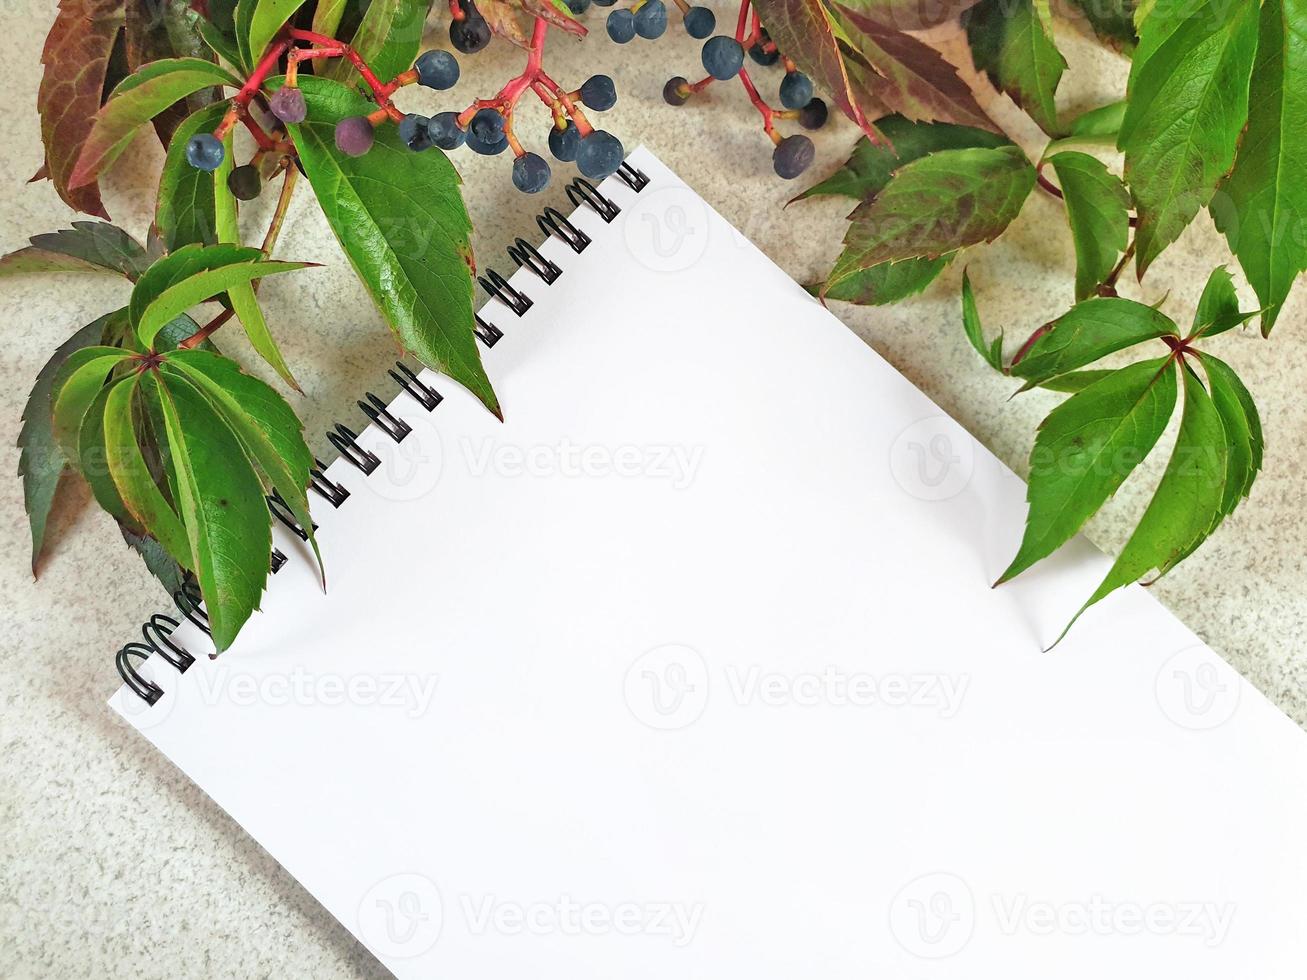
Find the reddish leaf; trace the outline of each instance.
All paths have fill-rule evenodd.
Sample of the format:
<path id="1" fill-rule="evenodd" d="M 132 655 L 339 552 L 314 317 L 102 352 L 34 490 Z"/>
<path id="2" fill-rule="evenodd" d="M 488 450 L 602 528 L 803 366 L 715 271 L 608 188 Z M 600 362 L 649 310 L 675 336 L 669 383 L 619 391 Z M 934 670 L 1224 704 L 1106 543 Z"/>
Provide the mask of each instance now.
<path id="1" fill-rule="evenodd" d="M 107 219 L 97 184 L 91 182 L 75 189 L 69 189 L 69 179 L 100 107 L 106 71 L 115 40 L 124 24 L 123 0 L 61 0 L 58 14 L 45 42 L 41 60 L 45 68 L 37 99 L 46 161 L 45 170 L 61 198 L 74 209 Z"/>
<path id="2" fill-rule="evenodd" d="M 848 6 L 858 11 L 861 15 L 883 27 L 898 31 L 910 31 L 925 30 L 954 20 L 978 2 L 978 0 L 849 0 Z"/>
<path id="3" fill-rule="evenodd" d="M 955 67 L 933 48 L 909 35 L 885 26 L 855 10 L 836 3 L 835 10 L 849 29 L 846 34 L 875 73 L 865 82 L 881 103 L 911 120 L 943 121 L 995 130 L 995 126 L 977 102 L 971 90 L 958 75 Z"/>
<path id="4" fill-rule="evenodd" d="M 848 69 L 838 43 L 833 22 L 820 0 L 757 0 L 753 5 L 769 35 L 781 52 L 793 60 L 820 86 L 829 94 L 839 108 L 875 142 L 884 142 L 867 116 L 874 109 L 861 105 L 851 83 Z"/>
<path id="5" fill-rule="evenodd" d="M 502 37 L 523 48 L 529 48 L 529 42 L 519 19 L 521 11 L 517 5 L 506 0 L 478 0 L 477 9 L 483 16 L 494 35 Z"/>
<path id="6" fill-rule="evenodd" d="M 587 33 L 587 29 L 573 17 L 563 0 L 515 0 L 520 8 L 530 16 L 542 18 L 553 26 L 579 37 L 584 37 Z"/>

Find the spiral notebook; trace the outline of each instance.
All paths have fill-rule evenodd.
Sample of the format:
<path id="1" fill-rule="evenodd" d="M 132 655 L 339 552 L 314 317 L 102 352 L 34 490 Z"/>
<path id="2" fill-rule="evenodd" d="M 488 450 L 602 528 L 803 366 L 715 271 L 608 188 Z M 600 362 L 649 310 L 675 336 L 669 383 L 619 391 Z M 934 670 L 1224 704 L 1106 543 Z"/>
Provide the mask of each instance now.
<path id="1" fill-rule="evenodd" d="M 202 605 L 184 593 L 118 656 L 125 681 L 111 705 L 233 817 L 397 976 L 460 978 L 856 978 L 1301 977 L 1307 953 L 1307 738 L 1141 588 L 1126 589 L 1091 609 L 1053 653 L 1041 653 L 1110 565 L 1083 539 L 1012 584 L 991 590 L 1021 536 L 1024 483 L 785 275 L 645 149 L 599 185 L 572 184 L 575 213 L 545 212 L 540 245 L 518 240 L 512 278 L 491 277 L 478 329 L 507 420 L 500 425 L 465 392 L 428 371 L 392 370 L 391 398 L 363 395 L 363 417 L 334 430 L 341 457 L 314 477 L 315 515 L 329 586 L 324 594 L 297 528 L 279 526 L 268 593 L 234 648 L 211 660 Z"/>

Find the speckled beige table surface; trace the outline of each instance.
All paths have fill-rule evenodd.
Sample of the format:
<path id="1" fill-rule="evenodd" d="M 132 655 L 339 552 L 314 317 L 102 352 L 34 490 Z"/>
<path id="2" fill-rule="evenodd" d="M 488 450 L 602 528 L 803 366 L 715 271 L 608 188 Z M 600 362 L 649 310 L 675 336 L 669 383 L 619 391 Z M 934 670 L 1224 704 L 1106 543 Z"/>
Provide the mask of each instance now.
<path id="1" fill-rule="evenodd" d="M 385 976 L 383 968 L 227 816 L 112 714 L 104 702 L 118 684 L 112 655 L 166 599 L 104 515 L 88 506 L 85 493 L 68 493 L 54 517 L 51 552 L 35 582 L 28 568 L 28 531 L 18 479 L 1 481 L 3 547 L 0 565 L 0 815 L 0 974 L 10 977 Z M 1307 289 L 1299 286 L 1269 343 L 1250 332 L 1222 337 L 1218 351 L 1246 378 L 1267 428 L 1266 468 L 1247 502 L 1203 549 L 1156 587 L 1159 597 L 1297 723 L 1307 723 L 1307 528 L 1301 516 L 1307 481 Z M 757 119 L 738 84 L 720 85 L 703 104 L 673 110 L 660 100 L 661 83 L 673 74 L 695 75 L 699 51 L 675 23 L 664 40 L 619 48 L 602 36 L 602 9 L 588 17 L 598 36 L 583 44 L 552 37 L 547 57 L 555 78 L 574 86 L 597 70 L 616 78 L 620 102 L 603 120 L 630 147 L 644 142 L 799 282 L 819 278 L 838 252 L 847 201 L 823 200 L 782 207 L 798 188 L 775 179 Z M 304 184 L 283 232 L 281 256 L 327 263 L 324 269 L 268 280 L 261 293 L 271 324 L 307 394 L 296 401 L 316 452 L 327 455 L 326 428 L 337 417 L 356 421 L 353 399 L 381 376 L 395 349 L 379 317 L 349 269 Z M 963 263 L 956 263 L 921 297 L 890 309 L 834 308 L 847 325 L 1021 473 L 1037 424 L 1058 397 L 1038 392 L 1008 402 L 1013 385 L 986 368 L 966 345 L 960 329 L 958 292 Z M 46 183 L 24 184 L 42 161 L 35 104 L 42 38 L 54 12 L 54 0 L 30 1 L 0 10 L 6 134 L 0 145 L 0 249 L 18 248 L 29 235 L 66 227 L 73 217 Z M 1039 194 L 999 245 L 967 256 L 987 326 L 1019 338 L 1069 305 L 1074 263 L 1060 204 Z M 0 433 L 12 448 L 30 381 L 51 350 L 79 326 L 126 301 L 127 284 L 88 276 L 34 277 L 0 282 L 0 315 L 4 324 Z M 518 235 L 539 238 L 533 217 L 546 204 L 568 210 L 561 179 L 532 199 L 511 188 L 508 157 L 486 158 L 459 153 L 480 264 L 510 271 L 503 247 Z M 1139 295 L 1187 319 L 1211 267 L 1230 258 L 1205 215 L 1155 266 Z M 116 222 L 144 238 L 161 151 L 149 132 L 140 138 L 106 183 L 106 203 Z M 1059 37 L 1073 67 L 1059 94 L 1064 109 L 1084 108 L 1121 95 L 1127 65 L 1066 30 Z M 491 93 L 519 68 L 521 53 L 500 42 L 464 64 L 463 80 L 448 98 L 422 90 L 401 101 L 406 108 L 434 113 Z M 1130 484 L 1091 526 L 1091 536 L 1105 549 L 1119 548 L 1160 469 L 1154 464 Z M 854 127 L 835 119 L 817 138 L 816 176 L 836 168 L 856 139 Z M 545 116 L 534 104 L 518 132 L 543 151 Z M 257 236 L 272 201 L 262 199 L 242 216 Z M 444 29 L 433 22 L 430 43 L 444 41 Z M 16 471 L 18 451 L 9 447 L 7 470 Z M 996 114 L 1009 110 L 990 92 Z"/>

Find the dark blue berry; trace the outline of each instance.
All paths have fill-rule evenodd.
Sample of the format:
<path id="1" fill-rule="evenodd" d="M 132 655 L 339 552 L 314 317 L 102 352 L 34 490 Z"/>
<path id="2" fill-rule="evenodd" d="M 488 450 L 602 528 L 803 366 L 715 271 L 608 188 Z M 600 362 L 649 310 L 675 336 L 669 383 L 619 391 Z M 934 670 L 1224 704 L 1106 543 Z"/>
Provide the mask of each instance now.
<path id="1" fill-rule="evenodd" d="M 414 66 L 418 73 L 418 81 L 420 85 L 437 90 L 445 90 L 454 86 L 459 79 L 460 71 L 458 62 L 451 53 L 441 50 L 430 50 L 423 53 L 417 60 Z"/>
<path id="2" fill-rule="evenodd" d="M 235 168 L 228 174 L 227 185 L 234 197 L 241 201 L 249 201 L 255 199 L 259 194 L 263 183 L 257 167 L 250 165 L 244 165 Z"/>
<path id="3" fill-rule="evenodd" d="M 515 159 L 512 170 L 512 178 L 515 186 L 521 191 L 528 193 L 536 193 L 544 189 L 550 181 L 550 167 L 544 158 L 533 152 L 528 152 Z"/>
<path id="4" fill-rule="evenodd" d="M 800 109 L 809 103 L 813 97 L 813 86 L 811 81 L 802 71 L 787 72 L 780 85 L 779 93 L 781 102 L 784 107 L 790 109 Z"/>
<path id="5" fill-rule="evenodd" d="M 765 30 L 760 33 L 759 39 L 749 48 L 749 55 L 757 63 L 764 66 L 774 65 L 780 59 L 779 51 L 771 44 L 770 39 Z"/>
<path id="6" fill-rule="evenodd" d="M 581 140 L 576 159 L 577 167 L 584 176 L 593 179 L 602 179 L 614 173 L 621 164 L 624 156 L 624 149 L 620 141 L 614 136 L 606 131 L 596 130 Z"/>
<path id="7" fill-rule="evenodd" d="M 617 95 L 613 81 L 608 75 L 593 75 L 584 82 L 580 89 L 580 96 L 582 101 L 586 106 L 598 111 L 604 111 L 610 109 L 617 102 Z"/>
<path id="8" fill-rule="evenodd" d="M 819 98 L 813 98 L 800 110 L 798 118 L 800 125 L 806 129 L 813 130 L 819 129 L 826 123 L 828 116 L 828 108 L 825 102 Z"/>
<path id="9" fill-rule="evenodd" d="M 735 77 L 743 65 L 744 52 L 742 46 L 733 38 L 723 35 L 717 35 L 706 41 L 702 49 L 702 62 L 706 71 L 716 79 L 723 80 Z"/>
<path id="10" fill-rule="evenodd" d="M 681 76 L 677 76 L 670 79 L 664 84 L 663 97 L 666 103 L 673 106 L 682 106 L 689 98 L 691 93 L 689 87 L 688 80 Z"/>
<path id="11" fill-rule="evenodd" d="M 398 134 L 401 141 L 412 150 L 421 151 L 430 148 L 432 144 L 428 129 L 429 121 L 426 117 L 417 114 L 409 113 L 398 123 Z"/>
<path id="12" fill-rule="evenodd" d="M 634 38 L 636 31 L 634 15 L 628 9 L 621 9 L 610 12 L 606 21 L 607 32 L 611 39 L 620 44 L 625 44 Z"/>
<path id="13" fill-rule="evenodd" d="M 568 120 L 564 129 L 551 128 L 548 139 L 548 143 L 551 153 L 559 160 L 563 162 L 571 162 L 575 160 L 578 151 L 580 140 L 579 132 L 572 121 Z"/>
<path id="14" fill-rule="evenodd" d="M 634 14 L 634 23 L 636 32 L 643 38 L 652 40 L 662 36 L 665 32 L 667 24 L 667 11 L 663 0 L 646 0 Z"/>
<path id="15" fill-rule="evenodd" d="M 453 150 L 464 144 L 467 133 L 459 127 L 457 122 L 458 114 L 452 111 L 446 111 L 437 114 L 428 121 L 427 132 L 432 143 L 443 150 Z"/>
<path id="16" fill-rule="evenodd" d="M 611 7 L 617 0 L 593 0 L 594 4 L 601 7 Z"/>
<path id="17" fill-rule="evenodd" d="M 693 38 L 702 39 L 709 37 L 715 29 L 716 24 L 714 12 L 708 8 L 699 6 L 689 8 L 684 17 L 684 26 L 687 33 Z"/>
<path id="18" fill-rule="evenodd" d="M 334 137 L 337 148 L 347 155 L 355 157 L 365 155 L 373 144 L 374 138 L 373 127 L 365 116 L 353 116 L 341 119 L 336 125 Z"/>
<path id="19" fill-rule="evenodd" d="M 466 137 L 466 146 L 474 152 L 484 155 L 496 155 L 503 152 L 508 146 L 508 141 L 506 136 L 502 131 L 496 135 L 485 137 L 479 135 L 469 126 Z"/>
<path id="20" fill-rule="evenodd" d="M 591 0 L 567 0 L 567 6 L 571 13 L 578 16 L 584 13 L 591 6 Z"/>
<path id="21" fill-rule="evenodd" d="M 468 127 L 469 135 L 473 135 L 483 142 L 496 142 L 504 137 L 505 120 L 502 114 L 492 107 L 485 107 L 478 110 L 473 116 Z"/>
<path id="22" fill-rule="evenodd" d="M 269 100 L 269 110 L 278 119 L 287 123 L 296 124 L 303 121 L 306 116 L 306 104 L 302 91 L 295 87 L 283 86 L 274 93 Z"/>
<path id="23" fill-rule="evenodd" d="M 450 41 L 456 49 L 465 54 L 477 53 L 490 42 L 491 32 L 489 25 L 470 0 L 463 0 L 461 5 L 465 15 L 463 19 L 452 21 L 449 30 Z"/>
<path id="24" fill-rule="evenodd" d="M 193 167 L 200 170 L 210 172 L 216 170 L 221 164 L 226 154 L 222 142 L 210 133 L 200 133 L 190 138 L 186 145 L 185 153 L 187 161 Z"/>
<path id="25" fill-rule="evenodd" d="M 792 179 L 803 173 L 812 164 L 815 154 L 815 148 L 812 140 L 803 135 L 792 135 L 782 140 L 773 150 L 773 166 L 777 175 L 785 179 Z"/>

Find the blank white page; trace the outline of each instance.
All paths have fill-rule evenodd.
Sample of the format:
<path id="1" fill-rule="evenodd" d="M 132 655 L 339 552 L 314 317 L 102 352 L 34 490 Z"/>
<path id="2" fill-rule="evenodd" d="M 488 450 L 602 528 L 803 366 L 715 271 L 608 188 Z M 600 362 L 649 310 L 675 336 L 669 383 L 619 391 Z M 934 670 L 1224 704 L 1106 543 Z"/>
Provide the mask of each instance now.
<path id="1" fill-rule="evenodd" d="M 188 624 L 175 637 L 201 659 L 182 675 L 154 656 L 143 668 L 167 693 L 150 709 L 124 688 L 111 703 L 251 834 L 398 976 L 460 978 L 1040 978 L 1300 978 L 1307 955 L 1307 741 L 1299 730 L 1139 587 L 1124 590 L 1092 609 L 1053 652 L 1042 652 L 1110 565 L 1083 539 L 1010 585 L 990 589 L 1021 539 L 1025 485 L 744 239 L 646 150 L 630 160 L 651 179 L 639 194 L 612 177 L 600 188 L 622 211 L 610 225 L 583 206 L 573 219 L 594 241 L 579 257 L 554 239 L 541 248 L 564 272 L 551 286 L 523 269 L 511 281 L 535 302 L 520 319 L 495 301 L 483 313 L 506 333 L 485 359 L 507 413 L 503 425 L 439 375 L 422 375 L 446 397 L 431 413 L 402 393 L 390 409 L 414 428 L 399 446 L 373 428 L 359 438 L 383 463 L 370 477 L 339 460 L 327 472 L 352 494 L 338 509 L 315 499 L 329 590 L 322 593 L 303 546 L 278 538 L 289 557 L 234 649 L 210 661 L 204 636 Z"/>

